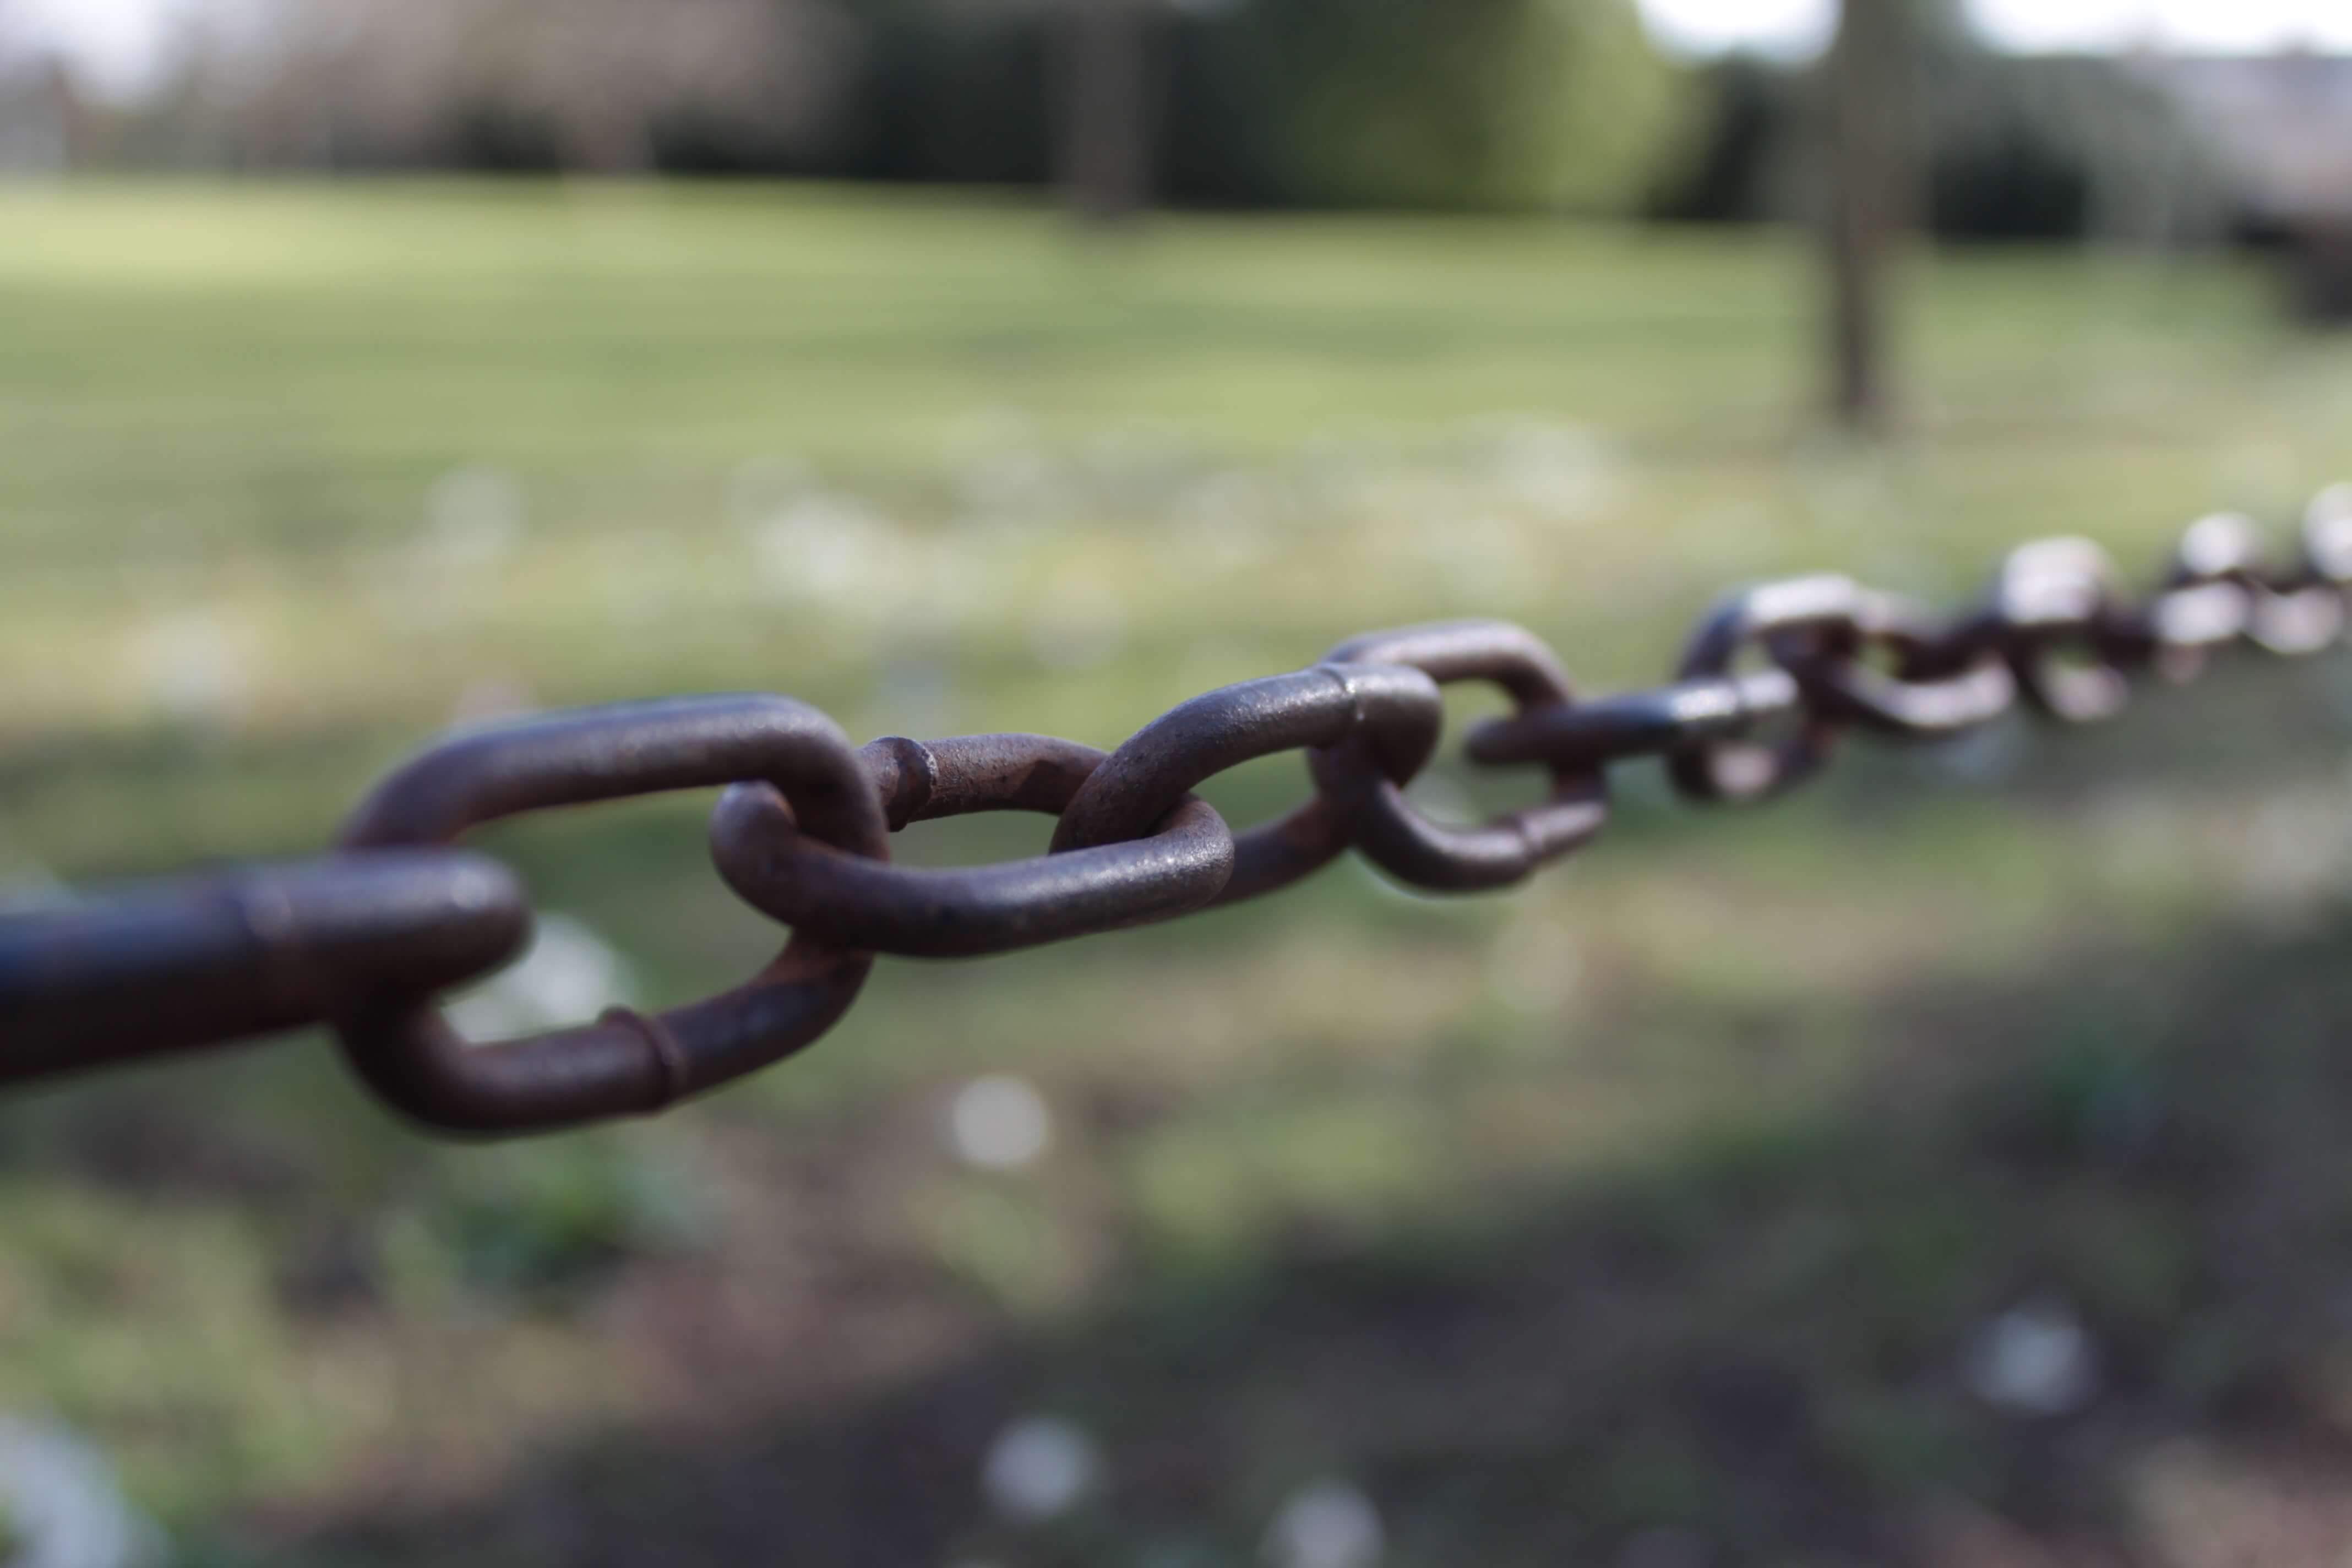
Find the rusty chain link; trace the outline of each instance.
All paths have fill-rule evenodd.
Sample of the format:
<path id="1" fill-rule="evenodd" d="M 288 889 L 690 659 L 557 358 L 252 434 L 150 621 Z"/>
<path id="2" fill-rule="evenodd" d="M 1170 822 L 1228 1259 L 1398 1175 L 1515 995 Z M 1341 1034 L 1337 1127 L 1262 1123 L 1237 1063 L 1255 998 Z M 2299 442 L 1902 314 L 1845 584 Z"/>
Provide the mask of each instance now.
<path id="1" fill-rule="evenodd" d="M 1607 824 L 1612 765 L 1657 756 L 1685 795 L 1737 802 L 1776 795 L 1818 772 L 1850 729 L 1905 739 L 1954 735 L 2025 706 L 2065 723 L 2116 714 L 2137 675 L 2191 679 L 2227 644 L 2306 656 L 2340 641 L 2352 606 L 2352 486 L 2336 486 L 2306 509 L 2291 563 L 2267 560 L 2260 528 L 2235 512 L 2195 521 L 2151 593 L 2134 597 L 2100 547 L 2078 537 L 2041 540 L 2011 552 L 1977 603 L 1948 617 L 1836 575 L 1769 582 L 1727 595 L 1704 616 L 1665 687 L 1585 700 L 1539 638 L 1507 622 L 1451 621 L 1355 637 L 1305 670 L 1230 685 L 1172 708 L 1110 752 L 1045 735 L 885 738 L 857 750 L 825 715 L 782 696 L 709 696 L 546 714 L 453 735 L 394 772 L 358 808 L 331 855 L 68 897 L 0 918 L 0 1080 L 26 1080 L 312 1025 L 331 1025 L 356 1074 L 391 1105 L 427 1126 L 470 1134 L 518 1133 L 655 1110 L 803 1049 L 847 1012 L 878 955 L 985 955 L 1156 921 L 1278 890 L 1354 848 L 1399 880 L 1440 892 L 1506 887 L 1588 842 Z M 513 958 L 530 927 L 525 893 L 499 862 L 448 846 L 474 826 L 521 813 L 705 786 L 720 788 L 708 846 L 724 884 L 793 932 L 778 958 L 738 989 L 656 1016 L 614 1008 L 594 1022 L 524 1039 L 469 1045 L 441 1016 L 438 996 Z M 1404 794 L 1437 748 L 1444 685 L 1468 679 L 1498 686 L 1515 710 L 1475 728 L 1465 749 L 1477 764 L 1541 766 L 1551 783 L 1540 803 L 1471 827 L 1431 822 Z M 991 867 L 926 869 L 890 863 L 887 835 L 918 821 L 1004 809 L 1055 816 L 1049 853 Z M 1304 751 L 1314 794 L 1286 817 L 1238 834 L 1193 789 L 1242 762 Z"/>

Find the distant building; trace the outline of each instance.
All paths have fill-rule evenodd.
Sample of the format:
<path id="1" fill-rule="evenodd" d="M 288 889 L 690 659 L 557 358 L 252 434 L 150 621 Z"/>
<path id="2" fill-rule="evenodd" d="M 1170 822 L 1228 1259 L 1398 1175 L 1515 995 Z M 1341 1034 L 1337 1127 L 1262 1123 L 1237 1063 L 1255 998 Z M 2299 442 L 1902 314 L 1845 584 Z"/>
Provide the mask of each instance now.
<path id="1" fill-rule="evenodd" d="M 2278 247 L 2285 258 L 2297 308 L 2315 319 L 2352 321 L 2352 57 L 2296 53 L 2266 57 L 2143 57 L 2129 68 L 2167 92 L 2206 144 L 2229 178 L 2241 231 Z"/>

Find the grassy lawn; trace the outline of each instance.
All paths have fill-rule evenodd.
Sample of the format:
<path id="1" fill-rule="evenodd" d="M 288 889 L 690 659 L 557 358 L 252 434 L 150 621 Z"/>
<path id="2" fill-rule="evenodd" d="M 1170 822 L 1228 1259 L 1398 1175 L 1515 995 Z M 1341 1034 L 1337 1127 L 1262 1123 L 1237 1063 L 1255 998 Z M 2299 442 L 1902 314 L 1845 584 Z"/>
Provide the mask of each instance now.
<path id="1" fill-rule="evenodd" d="M 1940 752 L 1855 752 L 1816 792 L 1760 812 L 1701 814 L 1631 771 L 1602 843 L 1522 892 L 1459 903 L 1407 897 L 1349 865 L 1269 905 L 982 964 L 886 962 L 849 1020 L 794 1065 L 656 1122 L 488 1150 L 431 1145 L 388 1121 L 312 1040 L 41 1094 L 0 1109 L 0 1409 L 59 1419 L 100 1446 L 193 1562 L 1244 1563 L 1295 1489 L 1336 1477 L 1378 1508 L 1393 1563 L 2226 1563 L 2252 1531 L 2341 1529 L 2319 1502 L 2345 1475 L 2352 1075 L 2326 1055 L 2352 925 L 2347 671 L 2328 659 L 2284 672 L 2244 662 L 2086 735 L 2010 728 Z M 2284 521 L 2311 489 L 2352 468 L 2352 344 L 2289 334 L 2248 266 L 2009 252 L 1918 258 L 1907 279 L 1906 437 L 1858 452 L 1809 426 L 1810 258 L 1795 238 L 1461 221 L 1176 218 L 1098 244 L 1024 205 L 825 190 L 366 184 L 0 186 L 0 876 L 27 886 L 316 847 L 378 771 L 455 719 L 706 689 L 779 690 L 824 705 L 856 735 L 1040 729 L 1106 745 L 1196 690 L 1302 665 L 1352 631 L 1473 613 L 1534 626 L 1591 690 L 1655 680 L 1707 600 L 1743 578 L 1832 566 L 1939 601 L 1963 597 L 2011 542 L 2084 531 L 2147 569 L 2182 522 L 2221 504 Z M 484 835 L 605 965 L 584 984 L 667 1002 L 748 973 L 779 937 L 723 894 L 699 852 L 700 798 L 519 823 Z M 999 1430 L 1038 1412 L 1077 1423 L 1099 1455 L 1096 1485 L 1050 1521 L 992 1512 L 975 1479 Z M 1988 1329 L 2021 1309 L 2080 1327 L 2093 1384 L 2062 1414 L 2021 1415 L 1971 1382 Z M 1049 1108 L 1045 1152 L 1007 1171 L 961 1161 L 940 1131 L 962 1084 L 1013 1073 Z M 907 835 L 918 859 L 1030 853 L 1043 825 L 997 817 Z M 1284 758 L 1209 791 L 1238 825 L 1283 810 L 1305 784 Z M 1440 813 L 1523 796 L 1528 782 L 1442 769 L 1424 792 Z"/>

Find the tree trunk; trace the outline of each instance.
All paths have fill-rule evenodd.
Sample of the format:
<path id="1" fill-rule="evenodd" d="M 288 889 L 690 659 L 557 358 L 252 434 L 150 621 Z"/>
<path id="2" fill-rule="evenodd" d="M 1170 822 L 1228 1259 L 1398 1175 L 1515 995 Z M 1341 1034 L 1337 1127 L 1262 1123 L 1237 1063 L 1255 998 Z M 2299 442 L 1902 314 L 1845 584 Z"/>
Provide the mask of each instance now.
<path id="1" fill-rule="evenodd" d="M 1066 11 L 1063 58 L 1064 95 L 1060 175 L 1066 199 L 1074 212 L 1090 221 L 1111 223 L 1132 217 L 1149 205 L 1152 114 L 1150 100 L 1148 0 L 1061 0 Z"/>
<path id="2" fill-rule="evenodd" d="M 1866 433 L 1884 428 L 1891 410 L 1885 275 L 1894 244 L 1907 217 L 1905 173 L 1908 163 L 1903 100 L 1909 60 L 1904 0 L 1843 0 L 1840 26 L 1827 63 L 1829 186 L 1825 231 L 1829 302 L 1831 412 L 1841 425 Z"/>

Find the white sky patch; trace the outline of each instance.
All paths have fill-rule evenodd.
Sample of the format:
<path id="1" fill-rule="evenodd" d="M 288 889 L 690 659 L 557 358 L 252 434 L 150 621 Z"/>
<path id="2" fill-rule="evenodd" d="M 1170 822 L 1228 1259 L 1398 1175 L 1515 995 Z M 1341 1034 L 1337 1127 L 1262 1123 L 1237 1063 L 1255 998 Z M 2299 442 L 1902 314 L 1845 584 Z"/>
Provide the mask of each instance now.
<path id="1" fill-rule="evenodd" d="M 0 8 L 0 58 L 23 55 L 61 58 L 87 90 L 117 101 L 134 100 L 160 85 L 197 0 L 15 0 Z"/>
<path id="2" fill-rule="evenodd" d="M 1644 19 L 1661 45 L 1680 54 L 1712 54 L 1739 48 L 1784 57 L 1801 57 L 1817 52 L 1829 37 L 1836 10 L 1835 0 L 1640 0 Z"/>
<path id="3" fill-rule="evenodd" d="M 1979 32 L 1997 47 L 2023 52 L 2106 51 L 2149 47 L 2191 52 L 2256 53 L 2292 48 L 2352 51 L 2352 6 L 2342 0 L 1967 0 L 1966 11 Z M 1837 11 L 1836 0 L 1640 0 L 1645 18 L 1660 43 L 1678 52 L 1706 55 L 1740 47 L 1785 58 L 1817 52 L 1829 37 Z"/>
<path id="4" fill-rule="evenodd" d="M 2258 53 L 2302 47 L 2322 50 L 2352 49 L 2352 8 L 2338 0 L 1969 0 L 1969 12 L 1979 29 L 2006 47 L 2029 52 L 2146 47 L 2194 52 Z"/>

